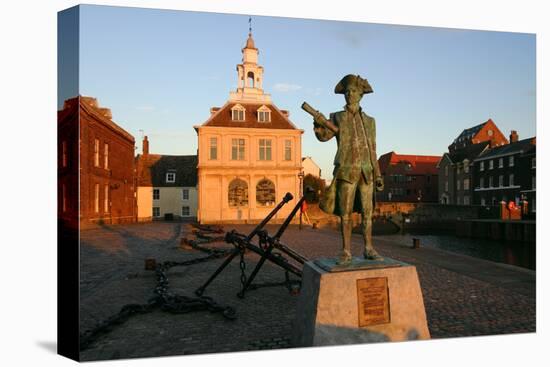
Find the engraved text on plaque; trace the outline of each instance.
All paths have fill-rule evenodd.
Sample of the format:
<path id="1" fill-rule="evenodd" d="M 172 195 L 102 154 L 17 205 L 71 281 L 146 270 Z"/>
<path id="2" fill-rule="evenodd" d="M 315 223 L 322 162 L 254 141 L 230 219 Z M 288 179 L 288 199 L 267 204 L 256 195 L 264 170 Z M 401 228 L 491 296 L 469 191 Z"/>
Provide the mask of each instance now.
<path id="1" fill-rule="evenodd" d="M 376 278 L 358 279 L 357 284 L 358 313 L 359 325 L 360 327 L 388 323 L 390 322 L 390 312 L 389 295 L 387 281 L 387 277 L 380 277 Z"/>

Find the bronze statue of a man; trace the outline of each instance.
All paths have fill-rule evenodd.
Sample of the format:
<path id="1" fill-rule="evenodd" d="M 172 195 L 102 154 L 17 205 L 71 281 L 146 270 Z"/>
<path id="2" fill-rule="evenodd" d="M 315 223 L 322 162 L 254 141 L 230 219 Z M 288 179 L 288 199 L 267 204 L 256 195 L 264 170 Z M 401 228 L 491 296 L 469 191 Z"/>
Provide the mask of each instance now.
<path id="1" fill-rule="evenodd" d="M 376 138 L 375 119 L 364 113 L 361 108 L 359 103 L 363 95 L 374 92 L 367 80 L 352 74 L 345 76 L 335 87 L 335 94 L 344 94 L 346 102 L 344 110 L 330 114 L 329 121 L 318 111 L 314 111 L 314 131 L 317 138 L 323 142 L 336 136 L 338 147 L 334 162 L 333 180 L 321 202 L 320 206 L 323 211 L 340 216 L 343 247 L 342 252 L 338 259 L 338 264 L 345 264 L 352 261 L 351 244 L 352 223 L 351 216 L 353 212 L 360 212 L 362 216 L 362 230 L 364 241 L 364 259 L 381 259 L 372 244 L 372 215 L 374 207 L 374 186 L 379 191 L 383 191 L 384 185 L 376 155 Z M 312 110 L 310 106 L 304 103 L 308 108 Z"/>

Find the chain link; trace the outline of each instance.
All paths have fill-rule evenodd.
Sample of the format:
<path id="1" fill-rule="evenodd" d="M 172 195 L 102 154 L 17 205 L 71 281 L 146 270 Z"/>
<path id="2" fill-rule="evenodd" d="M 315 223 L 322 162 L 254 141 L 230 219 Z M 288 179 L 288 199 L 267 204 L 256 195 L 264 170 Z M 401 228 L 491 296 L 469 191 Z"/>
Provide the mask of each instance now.
<path id="1" fill-rule="evenodd" d="M 244 258 L 245 251 L 246 251 L 244 247 L 240 247 L 240 261 L 239 265 L 241 273 L 240 277 L 241 285 L 241 292 L 244 292 L 244 288 L 246 284 L 247 280 L 246 273 L 245 274 L 246 264 Z"/>
<path id="2" fill-rule="evenodd" d="M 194 249 L 207 253 L 207 256 L 196 258 L 189 260 L 180 262 L 172 261 L 166 261 L 156 266 L 155 272 L 157 283 L 153 291 L 154 295 L 146 304 L 130 304 L 124 305 L 118 313 L 101 322 L 95 327 L 80 334 L 80 351 L 84 350 L 102 335 L 109 333 L 114 327 L 122 324 L 128 320 L 131 316 L 139 314 L 145 314 L 153 311 L 154 309 L 159 308 L 163 311 L 175 314 L 179 314 L 206 310 L 212 312 L 220 312 L 224 318 L 231 320 L 236 319 L 236 313 L 235 309 L 229 306 L 223 306 L 214 301 L 211 297 L 204 296 L 194 297 L 189 297 L 172 293 L 168 291 L 169 282 L 166 273 L 170 268 L 178 266 L 189 266 L 209 261 L 227 256 L 231 250 L 209 248 L 201 245 L 195 241 L 188 241 Z M 241 262 L 244 272 L 244 250 L 241 254 Z M 205 242 L 213 242 L 211 239 Z"/>

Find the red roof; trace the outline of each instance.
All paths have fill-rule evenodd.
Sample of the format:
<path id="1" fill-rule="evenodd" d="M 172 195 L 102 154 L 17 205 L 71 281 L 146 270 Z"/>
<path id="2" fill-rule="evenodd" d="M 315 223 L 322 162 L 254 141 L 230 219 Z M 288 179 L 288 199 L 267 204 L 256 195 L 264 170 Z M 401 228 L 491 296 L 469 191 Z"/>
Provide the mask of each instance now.
<path id="1" fill-rule="evenodd" d="M 379 163 L 381 171 L 384 174 L 388 168 L 392 167 L 392 171 L 403 169 L 403 173 L 413 175 L 437 175 L 438 173 L 437 165 L 441 158 L 441 156 L 411 155 L 406 155 L 398 154 L 392 151 L 379 157 Z M 404 169 L 409 165 L 410 163 L 410 169 Z"/>
<path id="2" fill-rule="evenodd" d="M 211 116 L 202 126 L 229 127 L 254 128 L 281 129 L 297 129 L 281 110 L 279 110 L 273 103 L 256 103 L 234 102 L 228 102 Z M 232 120 L 232 108 L 238 104 L 245 108 L 245 121 L 236 121 Z M 259 122 L 257 110 L 264 105 L 271 111 L 271 122 Z"/>
<path id="3" fill-rule="evenodd" d="M 101 122 L 106 127 L 125 138 L 133 144 L 135 141 L 132 135 L 112 120 L 112 114 L 110 109 L 100 107 L 97 99 L 93 97 L 83 96 L 79 95 L 79 96 L 68 99 L 64 101 L 64 105 L 62 110 L 58 111 L 58 122 L 60 122 L 73 112 L 77 111 L 78 106 L 78 113 L 86 113 L 94 117 L 96 121 Z"/>

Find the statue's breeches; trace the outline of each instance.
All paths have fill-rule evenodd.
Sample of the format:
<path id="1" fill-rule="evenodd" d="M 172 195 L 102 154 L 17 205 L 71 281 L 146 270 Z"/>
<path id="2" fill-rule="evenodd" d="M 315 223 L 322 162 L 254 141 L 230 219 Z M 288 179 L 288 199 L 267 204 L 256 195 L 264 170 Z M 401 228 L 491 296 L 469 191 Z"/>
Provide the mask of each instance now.
<path id="1" fill-rule="evenodd" d="M 358 180 L 353 183 L 343 180 L 337 180 L 336 185 L 336 204 L 338 207 L 340 216 L 349 216 L 360 207 L 362 213 L 372 213 L 373 207 L 373 183 L 371 179 L 367 182 L 361 173 Z"/>

